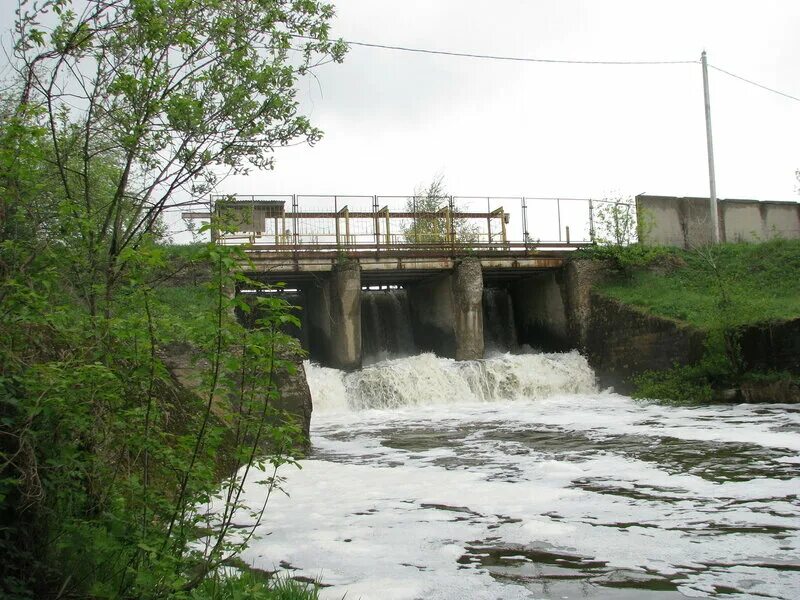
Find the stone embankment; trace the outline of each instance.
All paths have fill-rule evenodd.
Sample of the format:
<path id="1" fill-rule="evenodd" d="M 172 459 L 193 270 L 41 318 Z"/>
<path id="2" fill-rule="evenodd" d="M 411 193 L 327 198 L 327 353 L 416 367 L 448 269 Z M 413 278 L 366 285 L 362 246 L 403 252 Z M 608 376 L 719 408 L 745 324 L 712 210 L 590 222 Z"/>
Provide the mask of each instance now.
<path id="1" fill-rule="evenodd" d="M 567 319 L 572 341 L 587 357 L 603 383 L 626 393 L 633 389 L 632 379 L 647 371 L 664 371 L 679 366 L 693 365 L 701 361 L 707 351 L 707 332 L 686 323 L 652 314 L 604 295 L 595 286 L 614 274 L 608 265 L 600 267 L 600 261 L 573 261 L 566 270 L 582 276 L 573 275 L 573 281 L 566 294 Z M 800 377 L 800 318 L 788 321 L 754 324 L 739 329 L 738 342 L 744 373 L 770 373 L 781 372 Z M 784 379 L 745 380 L 734 389 L 716 390 L 719 400 L 754 402 L 800 402 L 800 387 L 795 381 Z"/>

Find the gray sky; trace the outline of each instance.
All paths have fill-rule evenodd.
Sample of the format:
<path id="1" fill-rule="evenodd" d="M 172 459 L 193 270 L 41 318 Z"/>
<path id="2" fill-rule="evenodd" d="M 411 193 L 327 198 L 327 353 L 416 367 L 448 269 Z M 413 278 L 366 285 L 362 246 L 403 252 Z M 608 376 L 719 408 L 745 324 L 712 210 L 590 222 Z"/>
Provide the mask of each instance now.
<path id="1" fill-rule="evenodd" d="M 277 149 L 275 171 L 227 178 L 219 193 L 278 194 L 403 195 L 443 174 L 448 192 L 455 195 L 602 197 L 637 194 L 708 195 L 708 182 L 701 71 L 699 64 L 644 66 L 564 65 L 496 61 L 411 53 L 353 46 L 342 65 L 326 64 L 299 85 L 305 111 L 326 136 L 316 145 Z M 705 47 L 711 64 L 800 98 L 800 0 L 669 0 L 338 0 L 332 35 L 354 41 L 491 55 L 580 60 L 697 60 Z M 800 168 L 800 103 L 711 70 L 710 77 L 718 195 L 723 198 L 799 200 L 795 170 Z M 176 231 L 184 228 L 176 212 L 168 216 Z M 12 16 L 14 1 L 1 0 L 4 14 Z M 177 235 L 175 241 L 188 241 L 189 235 Z"/>
<path id="2" fill-rule="evenodd" d="M 452 194 L 602 197 L 614 192 L 708 195 L 701 70 L 699 65 L 633 66 L 597 66 L 515 63 L 406 53 L 353 46 L 343 65 L 326 65 L 301 86 L 312 121 L 326 132 L 318 146 L 278 150 L 275 171 L 228 179 L 221 190 L 226 193 L 263 193 L 408 194 L 440 172 Z M 710 63 L 800 98 L 800 4 L 797 0 L 745 2 L 734 1 L 550 0 L 338 0 L 334 34 L 350 40 L 433 49 L 527 57 L 603 60 L 697 60 L 705 47 Z M 800 104 L 712 70 L 710 82 L 719 196 L 797 200 L 795 171 L 800 165 Z"/>

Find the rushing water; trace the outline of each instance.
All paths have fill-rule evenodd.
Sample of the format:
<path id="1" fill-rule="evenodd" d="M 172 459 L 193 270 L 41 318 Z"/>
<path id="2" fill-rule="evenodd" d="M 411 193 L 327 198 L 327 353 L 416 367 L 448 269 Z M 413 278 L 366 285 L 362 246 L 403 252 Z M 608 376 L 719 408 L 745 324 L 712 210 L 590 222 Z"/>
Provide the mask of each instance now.
<path id="1" fill-rule="evenodd" d="M 351 374 L 310 365 L 307 370 L 315 405 L 312 427 L 313 455 L 297 470 L 285 469 L 287 496 L 273 496 L 256 540 L 243 558 L 260 569 L 288 569 L 293 575 L 321 580 L 323 598 L 372 599 L 499 599 L 530 598 L 665 599 L 692 597 L 797 599 L 800 595 L 800 413 L 795 406 L 775 405 L 678 408 L 642 403 L 595 387 L 594 375 L 580 354 L 501 355 L 482 361 L 457 363 L 428 354 L 384 362 Z M 253 485 L 246 500 L 258 507 L 265 489 Z"/>
<path id="2" fill-rule="evenodd" d="M 409 327 L 410 313 L 407 295 L 405 289 L 391 289 L 387 290 L 363 290 L 361 296 L 362 349 L 365 364 L 371 364 L 393 357 L 416 354 L 416 347 Z"/>
<path id="3" fill-rule="evenodd" d="M 517 348 L 516 328 L 514 324 L 514 315 L 511 296 L 506 288 L 484 288 L 482 298 L 483 330 L 486 347 L 488 351 L 512 350 Z"/>

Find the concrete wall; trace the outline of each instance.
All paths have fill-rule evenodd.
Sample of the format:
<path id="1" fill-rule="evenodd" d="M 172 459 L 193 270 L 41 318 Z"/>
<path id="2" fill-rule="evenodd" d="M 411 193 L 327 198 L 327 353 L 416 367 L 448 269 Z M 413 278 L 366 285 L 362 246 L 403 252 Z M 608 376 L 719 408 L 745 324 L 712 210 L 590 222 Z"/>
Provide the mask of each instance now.
<path id="1" fill-rule="evenodd" d="M 646 244 L 690 248 L 706 245 L 712 241 L 712 227 L 709 202 L 708 198 L 686 198 L 663 196 L 640 195 L 636 197 L 639 226 L 639 239 Z M 718 209 L 721 241 L 730 242 L 762 241 L 778 237 L 789 239 L 800 239 L 800 202 L 761 202 L 753 200 L 718 200 Z"/>
<path id="2" fill-rule="evenodd" d="M 800 318 L 792 320 L 772 323 L 766 323 L 744 327 L 741 332 L 740 344 L 742 357 L 745 367 L 750 370 L 771 371 L 787 371 L 800 376 Z"/>
<path id="3" fill-rule="evenodd" d="M 777 237 L 787 239 L 795 239 L 800 238 L 800 203 L 763 202 L 762 205 L 762 213 L 763 235 L 764 239 L 771 239 Z"/>
<path id="4" fill-rule="evenodd" d="M 639 238 L 642 242 L 652 245 L 662 245 L 684 247 L 706 245 L 712 241 L 712 227 L 708 200 L 701 198 L 681 198 L 661 196 L 649 196 L 641 195 L 636 197 Z"/>
<path id="5" fill-rule="evenodd" d="M 584 259 L 570 261 L 564 268 L 564 284 L 563 288 L 565 311 L 567 316 L 568 336 L 571 346 L 586 352 L 588 342 L 593 298 L 592 293 L 593 287 L 601 283 L 614 273 L 611 263 L 605 261 Z"/>
<path id="6" fill-rule="evenodd" d="M 484 352 L 482 295 L 483 281 L 480 262 L 473 259 L 464 259 L 452 272 L 409 285 L 407 289 L 415 344 L 422 351 L 432 351 L 438 355 L 463 360 L 482 358 Z"/>
<path id="7" fill-rule="evenodd" d="M 700 360 L 705 352 L 705 333 L 678 322 L 646 314 L 612 299 L 593 293 L 591 298 L 585 350 L 591 365 L 598 373 L 604 385 L 615 385 L 621 392 L 631 389 L 631 377 L 649 370 L 668 370 L 676 364 L 691 364 Z"/>

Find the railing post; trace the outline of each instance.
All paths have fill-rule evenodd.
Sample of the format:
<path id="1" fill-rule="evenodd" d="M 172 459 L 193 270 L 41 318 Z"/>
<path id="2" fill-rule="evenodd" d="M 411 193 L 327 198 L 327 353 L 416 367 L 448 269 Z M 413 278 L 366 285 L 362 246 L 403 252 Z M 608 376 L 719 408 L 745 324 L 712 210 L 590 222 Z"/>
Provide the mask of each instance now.
<path id="1" fill-rule="evenodd" d="M 348 249 L 351 244 L 350 233 L 349 212 L 349 208 L 346 206 L 341 210 L 345 220 L 345 245 Z"/>
<path id="2" fill-rule="evenodd" d="M 529 235 L 528 227 L 527 222 L 527 202 L 525 197 L 522 197 L 521 202 L 522 221 L 523 231 L 523 237 L 524 245 L 526 252 L 528 251 Z"/>
<path id="3" fill-rule="evenodd" d="M 337 198 L 338 197 L 334 196 L 334 203 L 335 225 L 335 236 L 337 252 L 340 251 L 340 227 L 338 205 Z"/>
<path id="4" fill-rule="evenodd" d="M 558 228 L 558 241 L 560 242 L 562 241 L 561 218 L 560 203 L 560 199 L 556 198 L 557 206 Z"/>
<path id="5" fill-rule="evenodd" d="M 455 206 L 454 197 L 451 195 L 448 200 L 449 204 L 450 220 L 450 230 L 451 252 L 454 257 L 455 254 L 456 235 L 455 224 Z"/>
<path id="6" fill-rule="evenodd" d="M 569 226 L 567 226 L 565 227 L 566 235 L 566 242 L 569 246 L 570 242 L 570 230 Z"/>
<path id="7" fill-rule="evenodd" d="M 378 208 L 378 203 L 377 196 L 373 195 L 372 199 L 373 199 L 372 207 L 373 217 L 373 221 L 374 233 L 376 248 L 377 253 L 380 249 L 380 242 L 379 221 L 379 217 L 377 212 Z"/>
<path id="8" fill-rule="evenodd" d="M 491 198 L 487 197 L 487 235 L 488 249 L 491 249 L 492 243 L 491 212 L 492 214 L 491 207 L 490 199 Z"/>
<path id="9" fill-rule="evenodd" d="M 414 239 L 414 244 L 419 244 L 419 226 L 417 216 L 417 205 L 416 200 L 417 198 L 415 194 L 412 198 L 412 207 Z"/>
<path id="10" fill-rule="evenodd" d="M 298 203 L 296 194 L 292 194 L 292 252 L 294 260 L 297 260 L 297 256 L 299 241 L 298 225 L 299 221 L 298 214 Z"/>
<path id="11" fill-rule="evenodd" d="M 595 242 L 594 218 L 593 215 L 593 201 L 590 197 L 589 202 L 589 234 L 591 243 L 594 244 Z"/>

